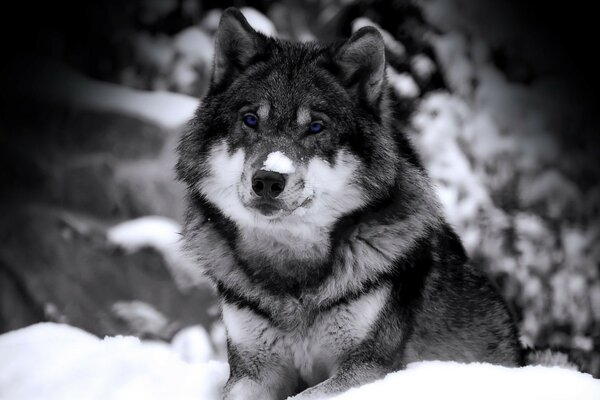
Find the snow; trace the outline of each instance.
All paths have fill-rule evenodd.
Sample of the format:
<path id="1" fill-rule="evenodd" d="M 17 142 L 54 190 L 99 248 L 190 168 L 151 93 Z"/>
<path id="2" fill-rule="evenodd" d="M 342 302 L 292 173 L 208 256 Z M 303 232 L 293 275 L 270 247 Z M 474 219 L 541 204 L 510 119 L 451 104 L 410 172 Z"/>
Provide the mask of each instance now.
<path id="1" fill-rule="evenodd" d="M 548 215 L 560 218 L 564 210 L 577 203 L 582 196 L 577 186 L 560 172 L 554 169 L 549 169 L 534 177 L 525 177 L 521 180 L 519 190 L 520 199 L 524 205 L 529 205 L 546 204 Z"/>
<path id="2" fill-rule="evenodd" d="M 430 78 L 436 70 L 436 67 L 433 61 L 427 56 L 423 54 L 415 55 L 411 61 L 411 67 L 414 73 L 421 79 L 425 80 L 429 80 Z"/>
<path id="3" fill-rule="evenodd" d="M 468 97 L 471 93 L 472 89 L 471 84 L 474 80 L 475 76 L 475 69 L 468 57 L 468 41 L 464 36 L 458 33 L 453 32 L 446 35 L 435 38 L 432 42 L 433 46 L 443 70 L 448 85 L 453 92 L 461 96 Z"/>
<path id="4" fill-rule="evenodd" d="M 254 8 L 250 7 L 241 7 L 240 10 L 248 22 L 255 30 L 264 34 L 268 36 L 276 36 L 277 32 L 275 26 L 270 19 L 263 14 L 259 11 Z"/>
<path id="5" fill-rule="evenodd" d="M 414 79 L 410 74 L 406 73 L 399 73 L 392 68 L 393 67 L 388 66 L 387 71 L 388 80 L 391 85 L 394 89 L 399 97 L 410 98 L 416 98 L 420 94 L 420 90 Z"/>
<path id="6" fill-rule="evenodd" d="M 194 26 L 183 30 L 174 37 L 173 43 L 178 53 L 184 56 L 190 63 L 201 65 L 212 65 L 212 61 L 214 53 L 214 46 L 213 39 L 206 33 L 202 30 Z"/>
<path id="7" fill-rule="evenodd" d="M 462 364 L 451 362 L 434 362 L 411 363 L 406 370 L 394 373 L 381 380 L 347 392 L 334 398 L 338 400 L 347 400 L 375 398 L 379 400 L 405 398 L 459 400 L 479 399 L 496 400 L 540 399 L 549 400 L 562 400 L 566 399 L 591 400 L 600 398 L 600 380 L 593 379 L 590 375 L 564 369 L 552 367 L 531 366 L 522 368 L 508 368 L 486 364 Z"/>
<path id="8" fill-rule="evenodd" d="M 148 335 L 152 335 L 152 337 L 166 337 L 172 332 L 168 318 L 150 304 L 137 300 L 132 301 L 120 301 L 113 304 L 112 308 L 112 312 L 119 317 L 122 321 L 126 322 L 131 332 L 137 335 L 143 334 Z"/>
<path id="9" fill-rule="evenodd" d="M 183 91 L 187 90 L 187 88 L 191 87 L 198 78 L 198 75 L 196 71 L 193 66 L 183 59 L 181 59 L 173 65 L 172 76 L 173 83 L 178 90 Z"/>
<path id="10" fill-rule="evenodd" d="M 228 364 L 213 360 L 214 355 L 207 333 L 200 327 L 185 328 L 176 335 L 172 344 L 150 341 L 141 341 L 134 337 L 117 336 L 100 339 L 75 327 L 52 323 L 41 323 L 0 335 L 0 400 L 47 399 L 129 400 L 138 399 L 149 400 L 171 398 L 175 399 L 218 400 L 228 375 Z M 436 399 L 528 399 L 567 399 L 590 400 L 600 398 L 600 380 L 593 379 L 590 375 L 570 370 L 553 367 L 532 366 L 523 368 L 508 368 L 486 364 L 466 364 L 433 361 L 409 364 L 405 370 L 390 374 L 383 379 L 337 396 L 337 400 L 376 398 L 380 400 L 403 398 Z"/>
<path id="11" fill-rule="evenodd" d="M 160 216 L 147 216 L 117 224 L 108 230 L 107 235 L 110 242 L 132 252 L 136 251 L 144 247 L 153 247 L 166 254 L 170 252 L 175 244 L 179 243 L 181 227 L 178 223 L 168 218 Z"/>
<path id="12" fill-rule="evenodd" d="M 215 361 L 192 363 L 186 362 L 173 347 L 165 343 L 142 341 L 134 337 L 124 337 L 120 336 L 101 339 L 74 327 L 50 323 L 41 323 L 0 336 L 0 400 L 29 400 L 33 399 L 58 400 L 104 400 L 163 399 L 168 398 L 186 400 L 217 399 L 228 375 L 228 364 Z"/>
<path id="13" fill-rule="evenodd" d="M 474 170 L 458 139 L 468 131 L 463 125 L 477 121 L 466 103 L 446 93 L 440 92 L 434 92 L 425 97 L 413 119 L 413 125 L 420 134 L 414 137 L 414 142 L 417 146 L 426 163 L 429 173 L 435 184 L 436 191 L 449 219 L 453 226 L 458 227 L 467 249 L 471 251 L 477 247 L 479 241 L 479 237 L 468 238 L 469 226 L 481 212 L 498 220 L 502 220 L 502 211 L 496 207 L 491 200 L 483 179 Z"/>
<path id="14" fill-rule="evenodd" d="M 199 26 L 204 30 L 212 34 L 214 34 L 218 28 L 218 27 L 222 13 L 222 10 L 218 9 L 211 9 L 206 12 L 200 22 Z"/>
<path id="15" fill-rule="evenodd" d="M 295 172 L 295 168 L 293 162 L 280 151 L 276 151 L 269 154 L 265 162 L 264 162 L 262 170 L 277 172 L 283 174 L 290 174 Z"/>
<path id="16" fill-rule="evenodd" d="M 442 91 L 428 93 L 415 114 L 413 139 L 436 188 L 449 220 L 463 240 L 468 252 L 481 260 L 493 276 L 510 275 L 505 286 L 505 295 L 522 309 L 521 333 L 533 343 L 546 342 L 567 347 L 578 347 L 574 338 L 580 336 L 577 342 L 586 344 L 594 327 L 594 317 L 600 314 L 600 286 L 596 286 L 598 253 L 594 254 L 591 249 L 570 251 L 571 242 L 560 239 L 562 230 L 571 229 L 598 242 L 598 230 L 594 228 L 600 196 L 600 190 L 580 181 L 581 171 L 598 172 L 591 164 L 594 156 L 589 151 L 573 146 L 570 138 L 585 137 L 588 130 L 594 130 L 585 122 L 592 113 L 578 101 L 577 89 L 559 69 L 550 68 L 547 46 L 522 33 L 531 31 L 517 26 L 515 19 L 505 14 L 514 7 L 493 7 L 490 1 L 468 2 L 464 0 L 431 0 L 421 3 L 425 19 L 435 28 L 427 35 L 450 93 Z M 517 64 L 531 70 L 521 77 L 499 67 L 494 56 L 497 49 L 504 49 Z M 573 329 L 567 336 L 556 329 L 557 322 Z M 516 228 L 518 236 L 514 239 L 505 234 Z M 416 62 L 411 67 L 418 77 Z M 535 222 L 528 214 L 540 219 Z"/>
<path id="17" fill-rule="evenodd" d="M 187 362 L 192 363 L 205 363 L 215 358 L 215 353 L 212 346 L 210 336 L 202 326 L 193 326 L 185 328 L 180 331 L 173 337 L 172 344 L 173 349 Z"/>
<path id="18" fill-rule="evenodd" d="M 50 62 L 37 63 L 34 71 L 30 71 L 31 81 L 21 89 L 27 94 L 43 99 L 70 104 L 78 108 L 87 108 L 102 111 L 117 113 L 143 119 L 168 129 L 179 128 L 190 120 L 199 104 L 198 100 L 192 97 L 175 93 L 158 91 L 154 92 L 147 92 L 133 89 L 110 83 L 100 82 L 89 78 L 61 64 Z"/>
<path id="19" fill-rule="evenodd" d="M 168 218 L 160 216 L 147 216 L 119 223 L 108 229 L 107 238 L 110 243 L 131 253 L 138 251 L 146 247 L 154 248 L 162 254 L 178 287 L 183 290 L 203 283 L 207 280 L 200 274 L 195 266 L 184 255 L 181 249 L 181 226 L 176 222 Z"/>

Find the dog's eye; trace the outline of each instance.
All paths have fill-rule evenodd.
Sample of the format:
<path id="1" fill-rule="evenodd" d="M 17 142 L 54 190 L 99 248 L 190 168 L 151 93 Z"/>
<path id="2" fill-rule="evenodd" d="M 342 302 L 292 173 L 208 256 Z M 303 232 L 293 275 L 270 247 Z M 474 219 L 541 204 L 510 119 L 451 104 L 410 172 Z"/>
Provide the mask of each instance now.
<path id="1" fill-rule="evenodd" d="M 323 124 L 320 122 L 312 122 L 309 126 L 309 131 L 312 133 L 320 133 L 324 128 Z"/>
<path id="2" fill-rule="evenodd" d="M 246 126 L 251 127 L 253 128 L 257 126 L 258 122 L 258 117 L 255 115 L 250 113 L 243 115 L 243 121 Z"/>

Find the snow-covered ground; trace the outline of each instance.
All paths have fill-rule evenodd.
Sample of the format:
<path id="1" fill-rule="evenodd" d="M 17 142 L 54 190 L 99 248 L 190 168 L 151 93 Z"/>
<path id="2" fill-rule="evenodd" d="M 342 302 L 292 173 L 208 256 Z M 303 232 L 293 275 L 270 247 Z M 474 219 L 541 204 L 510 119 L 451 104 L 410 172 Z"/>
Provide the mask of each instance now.
<path id="1" fill-rule="evenodd" d="M 215 356 L 207 335 L 201 328 L 189 328 L 176 335 L 172 344 L 140 340 L 134 337 L 108 337 L 101 339 L 72 326 L 50 323 L 42 323 L 0 335 L 0 400 L 23 400 L 40 399 L 51 400 L 172 399 L 217 400 L 228 375 L 227 363 L 212 360 Z M 401 398 L 412 399 L 526 399 L 563 400 L 567 399 L 596 400 L 600 398 L 600 382 L 589 375 L 565 369 L 543 367 L 507 368 L 485 364 L 462 364 L 443 362 L 412 363 L 406 370 L 394 373 L 379 381 L 349 391 L 337 397 L 337 400 L 376 398 L 380 400 Z"/>
<path id="2" fill-rule="evenodd" d="M 228 365 L 218 361 L 188 362 L 190 350 L 182 345 L 171 346 L 157 342 L 142 342 L 134 337 L 114 337 L 101 339 L 74 327 L 50 323 L 41 323 L 0 336 L 0 399 L 5 400 L 55 399 L 59 400 L 159 399 L 216 399 L 228 376 Z"/>

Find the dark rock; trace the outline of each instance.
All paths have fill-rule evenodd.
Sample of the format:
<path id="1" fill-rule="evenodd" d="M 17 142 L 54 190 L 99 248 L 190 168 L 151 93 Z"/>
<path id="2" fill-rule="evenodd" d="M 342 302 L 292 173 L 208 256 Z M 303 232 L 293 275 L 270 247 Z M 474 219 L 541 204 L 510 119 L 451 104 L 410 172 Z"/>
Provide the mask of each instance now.
<path id="1" fill-rule="evenodd" d="M 129 116 L 97 111 L 78 109 L 71 106 L 16 99 L 15 104 L 3 104 L 3 117 L 0 121 L 0 129 L 4 134 L 0 138 L 0 188 L 6 197 L 28 201 L 43 202 L 91 214 L 99 217 L 124 219 L 147 215 L 163 215 L 178 220 L 183 213 L 183 192 L 174 175 L 175 153 L 164 150 L 175 146 L 177 133 Z"/>
<path id="2" fill-rule="evenodd" d="M 116 163 L 113 157 L 102 157 L 87 157 L 72 161 L 55 168 L 50 180 L 46 183 L 45 187 L 49 194 L 52 203 L 78 211 L 87 212 L 97 216 L 106 217 L 128 216 L 122 204 L 122 194 L 115 185 L 115 179 Z"/>
<path id="3" fill-rule="evenodd" d="M 171 334 L 179 327 L 197 324 L 208 325 L 212 319 L 207 310 L 214 301 L 212 290 L 207 286 L 190 289 L 184 293 L 176 286 L 162 256 L 153 249 L 145 249 L 129 255 L 107 243 L 102 223 L 45 207 L 25 206 L 14 209 L 0 223 L 0 240 L 3 244 L 0 250 L 0 289 L 12 288 L 8 291 L 2 290 L 2 306 L 0 310 L 0 333 L 45 320 L 59 320 L 100 335 L 131 334 L 131 326 L 114 312 L 114 304 L 118 302 L 140 301 L 148 304 L 169 320 L 169 331 L 164 336 Z"/>
<path id="4" fill-rule="evenodd" d="M 32 324 L 44 319 L 44 315 L 43 308 L 35 300 L 18 276 L 4 264 L 0 262 L 0 331 L 8 330 Z"/>
<path id="5" fill-rule="evenodd" d="M 134 117 L 129 116 L 90 110 L 71 109 L 67 118 L 59 139 L 66 151 L 73 151 L 78 154 L 89 152 L 91 153 L 100 152 L 108 153 L 117 158 L 122 159 L 148 158 L 158 156 L 169 134 L 161 127 Z"/>
<path id="6" fill-rule="evenodd" d="M 164 128 L 138 118 L 118 113 L 80 108 L 74 104 L 50 103 L 42 100 L 22 99 L 16 98 L 14 102 L 9 104 L 3 103 L 2 108 L 3 115 L 0 121 L 0 128 L 3 132 L 3 145 L 26 152 L 29 160 L 38 160 L 52 164 L 70 157 L 91 154 L 109 154 L 118 159 L 134 159 L 156 157 L 161 151 L 170 134 Z"/>
<path id="7" fill-rule="evenodd" d="M 128 215 L 135 217 L 147 215 L 161 215 L 180 221 L 184 213 L 184 202 L 185 191 L 182 184 L 176 180 L 174 165 L 176 161 L 174 149 L 172 152 L 166 152 L 160 159 L 134 161 L 121 164 L 118 169 L 115 181 L 113 183 L 119 191 L 122 201 L 121 207 L 125 210 Z"/>

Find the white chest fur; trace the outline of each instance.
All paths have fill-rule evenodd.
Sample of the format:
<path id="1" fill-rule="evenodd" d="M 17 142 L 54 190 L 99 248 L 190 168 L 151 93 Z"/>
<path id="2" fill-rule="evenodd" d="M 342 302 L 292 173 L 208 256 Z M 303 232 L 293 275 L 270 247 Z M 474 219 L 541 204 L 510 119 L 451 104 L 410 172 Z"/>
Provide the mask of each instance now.
<path id="1" fill-rule="evenodd" d="M 301 331 L 283 331 L 273 325 L 266 319 L 246 308 L 241 308 L 228 304 L 223 304 L 223 319 L 227 328 L 229 340 L 248 357 L 254 357 L 258 360 L 267 360 L 268 364 L 275 362 L 289 372 L 293 371 L 311 386 L 323 381 L 334 373 L 345 353 L 362 342 L 370 334 L 391 290 L 385 285 L 347 303 L 342 304 L 319 314 L 312 325 Z"/>

